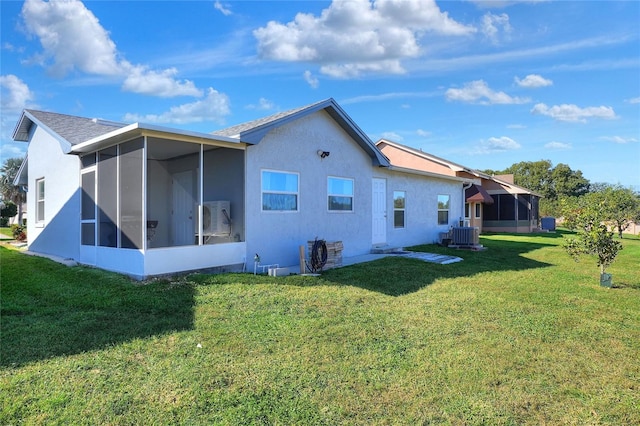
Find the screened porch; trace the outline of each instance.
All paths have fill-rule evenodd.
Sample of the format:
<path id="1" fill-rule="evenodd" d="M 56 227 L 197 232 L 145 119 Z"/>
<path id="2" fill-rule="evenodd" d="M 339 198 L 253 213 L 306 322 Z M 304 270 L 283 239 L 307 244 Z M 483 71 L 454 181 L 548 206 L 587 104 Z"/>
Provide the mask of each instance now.
<path id="1" fill-rule="evenodd" d="M 102 260 L 114 258 L 108 262 L 120 262 L 113 250 L 131 254 L 135 251 L 142 254 L 142 265 L 129 265 L 125 269 L 135 269 L 139 275 L 149 275 L 149 260 L 156 257 L 163 262 L 172 262 L 171 270 L 183 270 L 222 265 L 231 260 L 237 263 L 243 262 L 244 254 L 227 259 L 220 247 L 228 246 L 227 252 L 240 253 L 242 247 L 232 247 L 240 243 L 244 248 L 244 150 L 239 147 L 181 141 L 158 137 L 140 136 L 81 156 L 81 250 L 85 263 L 103 266 Z M 176 253 L 167 257 L 157 251 L 181 248 L 203 248 L 217 246 L 218 258 L 207 258 L 194 263 Z M 135 262 L 136 256 L 128 256 L 125 263 Z"/>

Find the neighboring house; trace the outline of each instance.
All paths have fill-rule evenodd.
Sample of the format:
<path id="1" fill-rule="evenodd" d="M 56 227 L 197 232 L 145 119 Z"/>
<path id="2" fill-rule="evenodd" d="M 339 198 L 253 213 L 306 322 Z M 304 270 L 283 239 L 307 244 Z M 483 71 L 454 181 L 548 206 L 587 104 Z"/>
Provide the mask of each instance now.
<path id="1" fill-rule="evenodd" d="M 262 264 L 277 264 L 285 268 L 299 265 L 299 247 L 316 238 L 343 242 L 345 257 L 368 253 L 377 246 L 401 247 L 437 241 L 439 233 L 447 231 L 464 214 L 464 189 L 473 179 L 394 166 L 334 100 L 330 99 L 213 133 L 198 133 L 139 123 L 125 124 L 25 109 L 14 131 L 14 140 L 28 142 L 28 160 L 19 179 L 28 184 L 28 219 L 29 251 L 57 255 L 101 268 L 121 272 L 139 278 L 199 269 L 252 270 L 254 255 L 259 254 Z"/>
<path id="2" fill-rule="evenodd" d="M 513 175 L 492 176 L 398 143 L 385 139 L 381 139 L 375 144 L 389 160 L 391 164 L 408 168 L 468 179 L 474 179 L 473 185 L 466 189 L 464 223 L 469 226 L 479 227 L 480 231 L 528 233 L 538 229 L 539 213 L 539 201 L 541 195 L 513 183 Z"/>

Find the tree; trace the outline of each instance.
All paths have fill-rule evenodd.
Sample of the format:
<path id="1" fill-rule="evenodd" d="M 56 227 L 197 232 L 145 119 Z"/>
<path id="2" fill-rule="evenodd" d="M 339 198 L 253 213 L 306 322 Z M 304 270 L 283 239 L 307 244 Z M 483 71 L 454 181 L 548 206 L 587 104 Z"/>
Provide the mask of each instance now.
<path id="1" fill-rule="evenodd" d="M 514 175 L 514 183 L 521 186 L 538 193 L 549 199 L 555 199 L 556 197 L 551 186 L 551 174 L 552 164 L 550 160 L 542 160 L 534 162 L 527 161 L 514 164 L 505 170 L 504 173 Z"/>
<path id="2" fill-rule="evenodd" d="M 559 162 L 551 171 L 551 187 L 556 199 L 569 196 L 569 197 L 580 196 L 589 192 L 590 184 L 588 180 L 584 178 L 580 170 L 574 171 L 567 165 Z"/>
<path id="3" fill-rule="evenodd" d="M 26 194 L 20 187 L 13 184 L 13 183 L 24 160 L 24 158 L 11 158 L 6 160 L 0 170 L 0 191 L 4 199 L 15 203 L 18 207 L 18 223 L 22 223 L 22 218 L 23 214 L 22 210 L 22 206 L 26 199 Z"/>
<path id="4" fill-rule="evenodd" d="M 576 238 L 567 238 L 563 245 L 569 255 L 578 261 L 582 255 L 595 255 L 597 259 L 597 266 L 600 267 L 601 275 L 605 274 L 606 269 L 615 259 L 619 251 L 623 248 L 621 243 L 613 240 L 613 234 L 602 221 L 605 215 L 604 205 L 605 199 L 595 203 L 590 197 L 584 196 L 571 199 L 567 198 L 563 204 L 563 212 L 565 216 L 567 225 L 572 229 L 577 229 Z"/>
<path id="5" fill-rule="evenodd" d="M 13 202 L 10 201 L 2 204 L 4 205 L 0 209 L 0 226 L 8 226 L 9 219 L 17 214 L 18 208 Z"/>
<path id="6" fill-rule="evenodd" d="M 604 217 L 604 221 L 611 223 L 617 228 L 619 238 L 623 238 L 623 231 L 628 228 L 630 224 L 636 221 L 640 215 L 640 198 L 631 188 L 625 188 L 620 185 L 603 185 L 601 189 L 597 192 L 593 192 L 587 195 L 593 202 L 602 206 Z"/>

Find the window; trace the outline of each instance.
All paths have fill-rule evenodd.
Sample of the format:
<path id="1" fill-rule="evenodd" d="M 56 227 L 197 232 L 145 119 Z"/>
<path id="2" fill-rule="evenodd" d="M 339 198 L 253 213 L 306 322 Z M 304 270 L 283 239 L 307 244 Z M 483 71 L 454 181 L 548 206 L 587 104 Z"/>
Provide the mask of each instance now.
<path id="1" fill-rule="evenodd" d="M 327 190 L 328 194 L 328 211 L 353 211 L 354 180 L 334 177 L 329 177 L 328 180 Z"/>
<path id="2" fill-rule="evenodd" d="M 465 217 L 466 219 L 470 218 L 470 205 L 469 203 L 465 203 Z"/>
<path id="3" fill-rule="evenodd" d="M 405 228 L 405 209 L 406 191 L 394 191 L 394 228 Z"/>
<path id="4" fill-rule="evenodd" d="M 298 173 L 293 173 L 264 170 L 262 172 L 262 211 L 298 211 L 299 177 Z"/>
<path id="5" fill-rule="evenodd" d="M 36 180 L 36 222 L 40 223 L 44 222 L 45 218 L 45 182 L 44 177 L 40 179 Z"/>
<path id="6" fill-rule="evenodd" d="M 475 204 L 475 218 L 481 218 L 481 205 L 482 204 L 479 203 Z"/>
<path id="7" fill-rule="evenodd" d="M 438 225 L 447 225 L 449 222 L 449 213 L 450 195 L 438 195 Z"/>

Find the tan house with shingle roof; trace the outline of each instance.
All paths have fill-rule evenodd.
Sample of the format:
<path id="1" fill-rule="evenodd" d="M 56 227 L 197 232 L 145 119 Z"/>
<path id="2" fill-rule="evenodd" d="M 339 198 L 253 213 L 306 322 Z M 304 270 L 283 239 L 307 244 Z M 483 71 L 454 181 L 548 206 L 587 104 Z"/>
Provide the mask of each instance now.
<path id="1" fill-rule="evenodd" d="M 542 196 L 537 193 L 515 184 L 512 175 L 503 175 L 493 176 L 413 148 L 385 139 L 381 139 L 375 144 L 378 148 L 389 160 L 392 165 L 405 168 L 453 176 L 474 179 L 474 183 L 465 190 L 465 214 L 464 221 L 465 225 L 478 227 L 480 231 L 525 233 L 535 231 L 538 227 L 539 213 L 539 200 Z"/>

